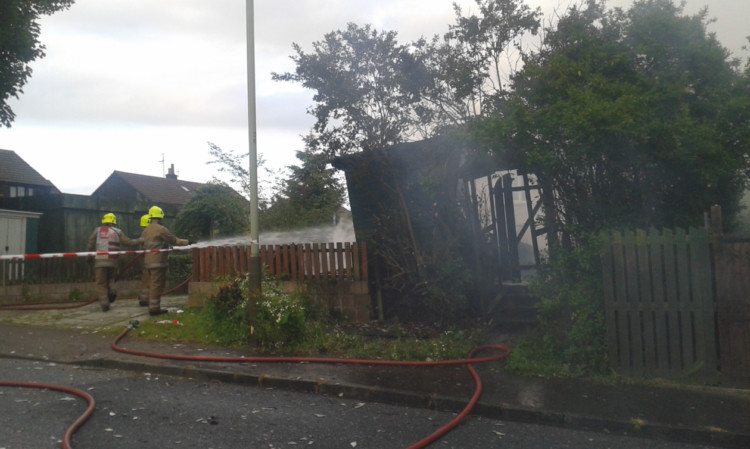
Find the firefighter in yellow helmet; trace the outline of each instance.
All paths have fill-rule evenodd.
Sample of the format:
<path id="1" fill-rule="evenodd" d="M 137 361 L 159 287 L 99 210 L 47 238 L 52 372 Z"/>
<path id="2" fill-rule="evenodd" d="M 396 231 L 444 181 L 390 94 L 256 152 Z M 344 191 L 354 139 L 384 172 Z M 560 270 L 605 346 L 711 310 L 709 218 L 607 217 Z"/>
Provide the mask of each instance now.
<path id="1" fill-rule="evenodd" d="M 144 268 L 148 270 L 149 282 L 148 303 L 149 315 L 153 316 L 167 313 L 167 309 L 162 309 L 160 299 L 166 283 L 166 273 L 168 266 L 168 253 L 163 251 L 146 252 L 144 260 Z M 176 237 L 165 227 L 160 223 L 164 217 L 164 211 L 159 206 L 154 206 L 149 209 L 150 224 L 142 231 L 143 246 L 145 250 L 160 250 L 167 249 L 171 246 L 185 246 L 191 243 L 187 240 Z"/>
<path id="2" fill-rule="evenodd" d="M 99 253 L 107 253 L 120 251 L 121 245 L 130 246 L 136 246 L 142 242 L 141 238 L 133 240 L 128 237 L 123 231 L 116 227 L 117 222 L 116 217 L 113 213 L 108 213 L 103 216 L 102 225 L 96 228 L 88 239 L 87 250 Z M 115 287 L 115 278 L 118 265 L 118 254 L 100 254 L 95 256 L 95 263 L 94 267 L 95 275 L 96 294 L 102 311 L 107 312 L 110 308 L 110 303 L 114 302 L 117 295 Z"/>
<path id="3" fill-rule="evenodd" d="M 145 262 L 142 266 L 142 275 L 140 287 L 139 292 L 139 306 L 148 306 L 149 292 L 149 270 L 145 266 Z M 140 221 L 140 225 L 143 231 L 149 225 L 150 221 L 150 217 L 147 213 L 141 217 Z M 143 243 L 140 247 L 144 248 Z"/>

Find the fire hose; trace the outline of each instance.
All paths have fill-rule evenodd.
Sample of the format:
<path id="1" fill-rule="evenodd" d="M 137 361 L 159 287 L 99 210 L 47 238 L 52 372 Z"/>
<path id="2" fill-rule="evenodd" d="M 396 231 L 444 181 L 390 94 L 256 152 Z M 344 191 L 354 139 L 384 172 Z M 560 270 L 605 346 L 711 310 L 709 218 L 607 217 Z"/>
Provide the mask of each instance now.
<path id="1" fill-rule="evenodd" d="M 129 325 L 111 344 L 111 348 L 115 351 L 136 356 L 164 359 L 200 362 L 245 363 L 302 363 L 401 366 L 433 366 L 466 365 L 475 383 L 475 389 L 471 399 L 463 410 L 453 419 L 435 432 L 406 449 L 420 449 L 426 447 L 452 430 L 471 412 L 481 396 L 483 387 L 481 380 L 473 365 L 503 360 L 511 353 L 507 347 L 500 345 L 491 345 L 479 346 L 471 351 L 467 359 L 435 361 L 399 361 L 298 357 L 231 357 L 191 356 L 155 353 L 125 349 L 118 345 L 133 327 Z M 75 421 L 65 434 L 63 441 L 63 449 L 72 449 L 69 442 L 72 435 L 92 414 L 95 404 L 94 399 L 85 392 L 64 386 L 21 382 L 8 382 L 0 381 L 0 386 L 20 387 L 50 389 L 71 393 L 83 398 L 88 402 L 89 406 L 85 413 Z M 21 258 L 41 258 L 38 256 L 61 257 L 74 257 L 96 255 L 101 253 L 61 253 L 48 255 L 26 255 Z M 477 353 L 488 350 L 500 351 L 500 354 L 487 357 L 474 357 Z M 142 254 L 148 252 L 172 251 L 170 250 L 152 250 L 150 251 L 119 251 L 118 254 Z M 190 276 L 187 279 L 166 293 L 177 290 L 190 280 Z M 16 259 L 20 256 L 0 256 L 0 260 L 5 259 Z M 136 257 L 124 269 L 128 268 L 138 258 Z"/>
<path id="2" fill-rule="evenodd" d="M 111 348 L 115 351 L 136 356 L 173 360 L 232 363 L 324 363 L 393 366 L 431 366 L 466 365 L 475 383 L 475 390 L 470 400 L 464 409 L 451 421 L 433 433 L 406 449 L 422 449 L 439 439 L 457 426 L 472 410 L 481 396 L 483 387 L 480 377 L 474 368 L 473 364 L 499 361 L 507 357 L 510 352 L 507 347 L 500 345 L 490 345 L 480 346 L 472 350 L 467 359 L 436 361 L 394 361 L 351 359 L 296 357 L 237 357 L 191 356 L 155 353 L 125 349 L 118 345 L 132 328 L 128 326 L 111 344 Z M 63 449 L 73 449 L 70 445 L 70 439 L 77 429 L 83 425 L 93 412 L 95 405 L 93 397 L 82 391 L 64 386 L 23 382 L 12 382 L 0 381 L 0 386 L 50 389 L 74 394 L 86 400 L 89 405 L 85 413 L 78 418 L 69 428 L 66 432 L 63 441 Z M 476 353 L 488 350 L 500 351 L 500 354 L 487 357 L 475 358 Z"/>
<path id="3" fill-rule="evenodd" d="M 475 383 L 475 391 L 467 406 L 450 422 L 433 433 L 407 449 L 420 449 L 426 447 L 452 430 L 471 412 L 481 396 L 483 387 L 481 380 L 472 364 L 485 363 L 502 360 L 508 356 L 510 351 L 507 347 L 500 345 L 491 345 L 479 346 L 470 352 L 468 359 L 435 361 L 396 361 L 299 357 L 264 357 L 252 356 L 248 357 L 198 356 L 193 356 L 153 353 L 126 349 L 119 346 L 119 343 L 133 327 L 128 326 L 111 344 L 111 348 L 115 351 L 131 355 L 163 359 L 199 362 L 246 363 L 327 363 L 361 365 L 398 366 L 433 366 L 466 365 Z M 498 355 L 478 358 L 473 357 L 478 353 L 487 350 L 496 350 L 502 352 Z"/>
<path id="4" fill-rule="evenodd" d="M 0 386 L 10 387 L 33 388 L 48 390 L 54 390 L 72 394 L 80 397 L 87 401 L 88 405 L 86 410 L 67 430 L 64 435 L 62 443 L 63 449 L 72 449 L 70 443 L 70 439 L 77 429 L 83 425 L 93 412 L 95 407 L 95 402 L 92 396 L 85 392 L 77 389 L 58 385 L 38 383 L 28 382 L 20 382 L 0 381 Z"/>

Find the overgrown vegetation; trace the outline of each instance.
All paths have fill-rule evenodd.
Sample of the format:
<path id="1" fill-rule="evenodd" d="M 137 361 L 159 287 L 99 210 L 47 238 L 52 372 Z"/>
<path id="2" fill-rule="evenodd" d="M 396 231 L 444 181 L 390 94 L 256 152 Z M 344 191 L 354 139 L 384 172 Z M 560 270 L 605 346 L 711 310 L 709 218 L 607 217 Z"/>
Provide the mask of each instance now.
<path id="1" fill-rule="evenodd" d="M 298 151 L 295 156 L 302 164 L 289 167 L 290 175 L 281 181 L 279 190 L 272 198 L 269 206 L 261 215 L 259 219 L 261 228 L 267 231 L 272 231 L 294 229 L 331 223 L 333 215 L 337 213 L 344 203 L 346 194 L 345 189 L 335 174 L 335 170 L 331 167 L 327 158 L 323 155 L 315 153 L 308 148 L 304 151 Z"/>
<path id="2" fill-rule="evenodd" d="M 301 164 L 288 167 L 289 173 L 285 175 L 266 169 L 265 176 L 259 177 L 258 193 L 259 227 L 265 231 L 276 231 L 294 229 L 331 223 L 333 215 L 339 211 L 345 201 L 346 191 L 326 157 L 311 151 L 309 147 L 302 151 L 298 151 L 296 155 Z M 235 154 L 209 142 L 209 150 L 214 159 L 209 163 L 217 164 L 220 171 L 230 174 L 230 184 L 236 187 L 247 199 L 251 198 L 251 187 L 247 165 L 248 154 Z M 258 161 L 258 169 L 264 168 L 265 162 L 261 157 Z M 305 144 L 310 145 L 309 139 Z"/>
<path id="3" fill-rule="evenodd" d="M 513 350 L 508 361 L 508 367 L 528 375 L 570 377 L 605 374 L 607 370 L 606 333 L 601 269 L 599 261 L 600 243 L 598 238 L 588 238 L 571 251 L 557 253 L 556 257 L 543 267 L 530 286 L 532 293 L 540 298 L 538 331 L 522 340 Z"/>
<path id="4" fill-rule="evenodd" d="M 516 347 L 509 363 L 523 372 L 552 375 L 579 375 L 606 371 L 601 277 L 596 260 L 598 245 L 591 236 L 608 227 L 669 227 L 701 224 L 703 212 L 713 204 L 721 204 L 731 228 L 746 178 L 750 122 L 749 92 L 750 64 L 744 67 L 707 31 L 708 11 L 689 16 L 672 0 L 637 0 L 627 9 L 608 9 L 604 0 L 584 0 L 556 13 L 544 29 L 537 46 L 522 45 L 542 28 L 541 14 L 518 0 L 476 0 L 478 14 L 466 15 L 456 6 L 456 22 L 445 35 L 401 45 L 396 33 L 353 24 L 325 35 L 306 52 L 298 43 L 293 46 L 296 71 L 273 75 L 276 80 L 296 82 L 315 91 L 316 104 L 309 111 L 317 119 L 308 137 L 306 158 L 317 167 L 326 167 L 324 155 L 364 159 L 362 173 L 346 173 L 363 184 L 373 198 L 355 198 L 370 224 L 368 246 L 383 264 L 371 265 L 396 300 L 386 303 L 395 318 L 441 320 L 471 309 L 474 297 L 487 305 L 497 292 L 479 291 L 479 280 L 496 281 L 479 269 L 489 265 L 482 251 L 491 228 L 473 234 L 463 225 L 476 218 L 468 205 L 477 199 L 458 193 L 456 186 L 470 176 L 488 176 L 495 166 L 481 157 L 491 154 L 503 169 L 516 169 L 537 178 L 541 191 L 541 220 L 549 246 L 549 266 L 543 267 L 532 289 L 541 300 L 539 332 Z M 238 322 L 240 330 L 252 325 L 258 342 L 277 331 L 269 341 L 291 347 L 317 340 L 317 351 L 333 351 L 335 332 L 301 312 L 287 303 L 282 321 L 269 310 L 267 324 Z M 406 167 L 385 163 L 389 150 L 413 139 L 458 136 L 450 148 L 467 152 L 441 155 L 435 145 L 418 154 L 419 162 Z M 382 163 L 376 180 L 366 174 Z"/>
<path id="5" fill-rule="evenodd" d="M 248 213 L 249 204 L 236 192 L 226 185 L 218 184 L 207 184 L 198 188 L 187 203 L 180 210 L 175 221 L 174 230 L 176 235 L 191 240 L 204 240 L 222 237 L 231 237 L 248 233 L 250 228 Z"/>
<path id="6" fill-rule="evenodd" d="M 703 225 L 703 213 L 717 203 L 729 217 L 737 210 L 739 198 L 744 189 L 748 140 L 737 138 L 749 119 L 747 111 L 729 110 L 727 105 L 736 105 L 737 94 L 748 101 L 748 91 L 741 95 L 735 87 L 743 84 L 738 62 L 728 58 L 728 51 L 707 31 L 708 11 L 689 16 L 670 0 L 638 0 L 627 10 L 606 8 L 606 3 L 592 0 L 569 8 L 554 27 L 547 28 L 540 50 L 526 55 L 524 67 L 512 78 L 513 91 L 497 112 L 482 119 L 478 130 L 483 144 L 493 146 L 499 159 L 536 176 L 543 190 L 544 225 L 554 246 L 559 236 L 563 247 L 575 243 L 577 235 L 595 232 L 610 226 L 666 227 Z"/>
<path id="7" fill-rule="evenodd" d="M 192 276 L 193 256 L 190 252 L 182 251 L 174 252 L 169 255 L 169 265 L 167 273 L 168 286 L 176 285 L 175 286 L 183 282 L 191 276 Z"/>
<path id="8" fill-rule="evenodd" d="M 481 339 L 477 332 L 458 330 L 446 330 L 428 335 L 416 334 L 402 326 L 391 326 L 387 332 L 378 331 L 376 336 L 362 330 L 370 327 L 359 327 L 334 319 L 325 307 L 313 304 L 302 294 L 284 294 L 273 280 L 264 279 L 262 297 L 253 300 L 249 299 L 247 278 L 239 275 L 224 282 L 217 294 L 208 299 L 203 309 L 191 309 L 178 316 L 166 315 L 165 320 L 179 320 L 182 326 L 156 324 L 159 320 L 146 321 L 134 334 L 144 338 L 157 337 L 161 339 L 198 342 L 243 348 L 267 354 L 293 354 L 303 356 L 328 356 L 350 358 L 388 360 L 441 360 L 465 358 Z M 255 314 L 250 311 L 251 305 Z"/>
<path id="9" fill-rule="evenodd" d="M 542 300 L 539 333 L 516 348 L 509 365 L 524 372 L 557 375 L 601 374 L 607 367 L 601 278 L 596 259 L 599 245 L 591 236 L 606 228 L 689 227 L 703 224 L 703 214 L 712 204 L 720 204 L 728 217 L 733 217 L 746 180 L 747 135 L 742 132 L 750 119 L 747 108 L 737 109 L 739 95 L 747 105 L 748 91 L 740 94 L 737 88 L 747 84 L 747 75 L 707 29 L 707 11 L 689 17 L 671 0 L 638 0 L 627 10 L 606 8 L 605 3 L 593 0 L 569 8 L 554 26 L 547 29 L 539 51 L 526 55 L 524 67 L 513 78 L 513 90 L 496 115 L 477 120 L 475 129 L 483 144 L 495 146 L 497 157 L 537 177 L 542 188 L 543 224 L 547 232 L 551 258 L 535 285 L 535 292 Z"/>

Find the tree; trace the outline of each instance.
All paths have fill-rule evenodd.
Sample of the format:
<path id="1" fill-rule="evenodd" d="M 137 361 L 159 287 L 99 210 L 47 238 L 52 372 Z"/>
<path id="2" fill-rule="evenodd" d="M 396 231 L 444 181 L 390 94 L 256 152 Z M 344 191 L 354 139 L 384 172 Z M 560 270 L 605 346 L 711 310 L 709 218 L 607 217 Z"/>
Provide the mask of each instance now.
<path id="1" fill-rule="evenodd" d="M 209 152 L 215 159 L 208 163 L 219 165 L 218 171 L 229 174 L 229 180 L 228 185 L 236 187 L 247 199 L 251 198 L 251 181 L 249 171 L 249 153 L 237 154 L 231 151 L 227 151 L 208 141 Z M 266 172 L 263 177 L 259 176 L 257 181 L 258 195 L 258 207 L 261 212 L 269 206 L 274 190 L 277 188 L 276 181 L 278 177 L 278 173 L 266 167 L 266 162 L 262 155 L 259 155 L 256 162 L 259 170 Z M 214 178 L 214 183 L 224 183 L 221 180 Z"/>
<path id="2" fill-rule="evenodd" d="M 456 24 L 450 26 L 442 41 L 433 38 L 432 44 L 425 47 L 423 60 L 430 77 L 422 97 L 425 107 L 434 112 L 431 116 L 436 127 L 453 126 L 462 126 L 471 118 L 485 115 L 495 109 L 497 103 L 509 92 L 510 78 L 517 68 L 524 47 L 523 39 L 527 34 L 536 35 L 540 26 L 540 8 L 532 10 L 520 0 L 474 0 L 480 13 L 463 17 L 461 8 L 454 4 Z"/>
<path id="3" fill-rule="evenodd" d="M 553 244 L 559 232 L 574 236 L 594 232 L 609 226 L 686 226 L 702 224 L 703 214 L 712 203 L 722 204 L 727 211 L 736 211 L 739 196 L 743 189 L 744 152 L 750 142 L 730 136 L 727 129 L 747 121 L 747 113 L 729 117 L 726 105 L 736 104 L 738 94 L 746 102 L 749 95 L 734 88 L 743 79 L 735 64 L 728 60 L 728 52 L 706 30 L 706 11 L 688 17 L 670 0 L 639 0 L 628 10 L 606 10 L 603 2 L 591 0 L 583 7 L 571 7 L 553 30 L 549 29 L 540 52 L 526 55 L 525 67 L 513 79 L 514 92 L 499 114 L 482 122 L 476 129 L 482 143 L 494 146 L 501 158 L 538 177 L 544 193 L 544 216 Z"/>
<path id="4" fill-rule="evenodd" d="M 420 68 L 407 46 L 398 44 L 395 32 L 378 32 L 369 25 L 361 26 L 350 23 L 345 30 L 327 33 L 322 41 L 314 42 L 312 54 L 305 53 L 299 44 L 292 44 L 296 54 L 290 58 L 298 65 L 294 73 L 273 74 L 273 80 L 299 82 L 305 87 L 315 90 L 314 100 L 317 104 L 308 112 L 316 118 L 309 143 L 312 150 L 324 152 L 331 156 L 385 148 L 409 139 L 416 129 L 415 124 L 418 120 L 419 86 L 405 80 L 410 76 L 419 76 Z"/>
<path id="5" fill-rule="evenodd" d="M 444 149 L 425 155 L 408 173 L 390 158 L 389 148 L 416 138 L 434 137 L 461 128 L 469 118 L 489 111 L 505 91 L 503 58 L 510 50 L 521 46 L 519 40 L 524 33 L 537 31 L 539 24 L 538 11 L 532 11 L 517 0 L 475 0 L 480 7 L 480 16 L 462 17 L 460 8 L 456 8 L 457 23 L 441 41 L 437 36 L 430 42 L 423 39 L 404 45 L 396 42 L 396 32 L 379 32 L 366 25 L 349 24 L 345 30 L 328 33 L 322 41 L 313 43 L 313 52 L 307 53 L 294 43 L 296 69 L 294 73 L 274 74 L 275 80 L 298 82 L 314 91 L 315 106 L 308 111 L 317 118 L 307 143 L 309 151 L 333 157 L 360 152 L 361 159 L 382 167 L 382 175 L 375 179 L 368 178 L 370 190 L 388 192 L 378 201 L 388 202 L 373 216 L 363 218 L 377 224 L 371 247 L 382 273 L 394 281 L 389 284 L 406 302 L 418 304 L 412 311 L 431 309 L 441 318 L 454 317 L 464 295 L 470 295 L 462 287 L 473 283 L 465 264 L 467 247 L 462 244 L 467 217 L 457 213 L 458 203 L 445 200 L 456 195 L 440 195 L 444 186 L 454 193 L 458 183 L 456 163 L 471 166 L 472 151 L 462 152 L 463 145 L 454 141 L 452 150 L 465 156 L 449 163 L 443 156 L 452 152 Z M 422 238 L 428 227 L 419 228 L 425 217 L 436 214 L 433 203 L 447 206 L 431 232 L 440 238 Z M 412 206 L 410 196 L 416 190 L 437 194 L 425 208 Z M 431 173 L 417 185 L 411 184 L 415 172 Z"/>
<path id="6" fill-rule="evenodd" d="M 19 98 L 23 87 L 27 82 L 32 73 L 30 63 L 45 56 L 45 46 L 39 42 L 40 31 L 39 18 L 43 15 L 49 15 L 68 8 L 73 4 L 74 0 L 3 0 L 0 4 L 0 124 L 6 127 L 10 127 L 15 118 L 15 114 L 7 102 L 12 97 Z"/>
<path id="7" fill-rule="evenodd" d="M 175 222 L 175 233 L 191 240 L 203 240 L 221 237 L 229 237 L 248 234 L 250 227 L 248 209 L 248 205 L 242 196 L 226 185 L 218 184 L 207 184 L 198 188 L 191 198 L 179 212 Z"/>
<path id="8" fill-rule="evenodd" d="M 298 151 L 296 155 L 302 164 L 289 167 L 290 175 L 281 182 L 282 186 L 279 194 L 274 197 L 271 205 L 261 218 L 264 229 L 271 230 L 280 230 L 331 223 L 333 216 L 343 204 L 345 196 L 345 189 L 336 177 L 334 169 L 329 166 L 325 155 L 312 152 L 309 148 L 304 151 Z"/>
<path id="9" fill-rule="evenodd" d="M 335 171 L 327 165 L 327 156 L 313 152 L 309 147 L 304 151 L 297 151 L 297 157 L 303 165 L 287 167 L 290 173 L 281 176 L 276 172 L 264 168 L 265 162 L 261 157 L 258 161 L 258 167 L 266 169 L 266 175 L 260 184 L 265 187 L 259 191 L 260 227 L 266 230 L 280 230 L 328 223 L 344 202 L 345 189 L 336 177 Z M 230 174 L 230 183 L 237 186 L 249 197 L 250 180 L 247 165 L 248 155 L 228 152 L 209 142 L 209 150 L 214 159 L 209 163 L 219 165 L 218 171 Z M 308 144 L 312 138 L 307 137 Z M 216 184 L 222 182 L 215 179 Z"/>
<path id="10" fill-rule="evenodd" d="M 346 29 L 325 34 L 323 41 L 313 42 L 313 52 L 305 53 L 299 44 L 293 44 L 296 69 L 293 73 L 273 74 L 274 80 L 298 82 L 315 91 L 314 100 L 317 104 L 308 111 L 316 118 L 310 143 L 311 149 L 333 156 L 382 149 L 404 142 L 432 137 L 448 128 L 461 126 L 470 118 L 492 108 L 496 98 L 505 92 L 505 81 L 513 68 L 510 54 L 516 49 L 522 48 L 521 37 L 528 32 L 535 34 L 539 27 L 539 10 L 531 10 L 519 0 L 475 0 L 481 14 L 464 17 L 460 8 L 455 6 L 456 22 L 441 41 L 436 35 L 429 43 L 424 37 L 408 44 L 398 44 L 396 32 L 376 31 L 369 25 L 348 24 Z"/>
<path id="11" fill-rule="evenodd" d="M 473 127 L 479 144 L 494 147 L 499 158 L 537 177 L 541 186 L 545 226 L 550 246 L 550 263 L 542 267 L 532 286 L 539 300 L 540 331 L 520 344 L 509 366 L 541 367 L 553 363 L 555 372 L 603 372 L 607 365 L 599 231 L 611 227 L 682 227 L 702 225 L 703 213 L 716 202 L 727 211 L 735 210 L 744 185 L 747 149 L 750 145 L 747 77 L 713 35 L 706 33 L 706 10 L 688 17 L 670 0 L 638 0 L 627 10 L 606 10 L 604 2 L 593 0 L 567 10 L 556 25 L 547 29 L 540 51 L 525 55 L 525 67 L 512 78 L 514 91 L 493 117 L 477 121 Z"/>

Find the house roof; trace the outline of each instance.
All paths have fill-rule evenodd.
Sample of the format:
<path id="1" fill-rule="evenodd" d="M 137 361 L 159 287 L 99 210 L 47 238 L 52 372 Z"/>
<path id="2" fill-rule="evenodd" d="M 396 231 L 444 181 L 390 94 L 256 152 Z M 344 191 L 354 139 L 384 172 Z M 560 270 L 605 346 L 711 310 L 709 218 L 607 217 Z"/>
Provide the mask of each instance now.
<path id="1" fill-rule="evenodd" d="M 117 177 L 130 186 L 148 201 L 159 204 L 165 204 L 184 205 L 192 196 L 196 189 L 205 184 L 194 182 L 181 180 L 173 178 L 166 178 L 149 176 L 118 171 L 114 171 L 106 181 L 102 185 L 106 184 L 110 180 Z M 101 186 L 91 195 L 96 196 Z"/>
<path id="2" fill-rule="evenodd" d="M 49 187 L 58 193 L 59 191 L 53 184 L 34 169 L 13 151 L 9 150 L 0 149 L 0 182 L 9 183 Z"/>

